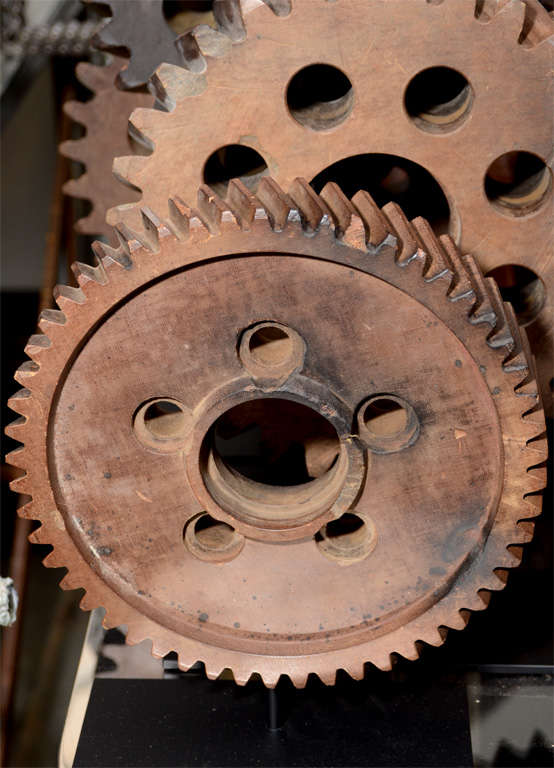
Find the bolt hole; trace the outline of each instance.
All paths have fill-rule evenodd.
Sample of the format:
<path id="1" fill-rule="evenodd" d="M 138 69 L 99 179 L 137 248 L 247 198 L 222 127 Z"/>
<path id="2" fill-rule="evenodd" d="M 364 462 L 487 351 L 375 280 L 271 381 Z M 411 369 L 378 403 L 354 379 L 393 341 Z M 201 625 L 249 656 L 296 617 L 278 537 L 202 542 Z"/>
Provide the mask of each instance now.
<path id="1" fill-rule="evenodd" d="M 369 430 L 374 434 L 383 437 L 394 436 L 403 431 L 406 427 L 408 419 L 407 413 L 404 407 L 399 403 L 393 400 L 386 398 L 379 398 L 370 402 L 364 411 L 363 418 L 364 423 Z"/>
<path id="2" fill-rule="evenodd" d="M 207 513 L 202 513 L 188 521 L 184 528 L 183 537 L 185 544 L 191 553 L 202 560 L 225 562 L 235 557 L 241 550 L 244 544 L 244 538 L 231 526 L 214 518 Z"/>
<path id="3" fill-rule="evenodd" d="M 297 122 L 304 126 L 316 131 L 327 130 L 341 124 L 351 112 L 354 98 L 352 84 L 346 75 L 336 67 L 326 64 L 314 64 L 303 68 L 293 76 L 287 88 L 286 96 L 287 104 L 291 114 Z"/>
<path id="4" fill-rule="evenodd" d="M 235 533 L 233 528 L 226 523 L 216 520 L 207 513 L 199 516 L 196 521 L 194 527 L 194 534 L 199 544 L 206 549 L 220 549 L 225 548 L 231 544 Z"/>
<path id="5" fill-rule="evenodd" d="M 523 151 L 511 151 L 498 157 L 488 168 L 484 184 L 486 196 L 492 205 L 503 213 L 516 217 L 526 215 L 533 212 L 539 208 L 551 191 L 552 185 L 552 176 L 550 170 L 541 158 L 531 153 Z"/>
<path id="6" fill-rule="evenodd" d="M 468 116 L 473 100 L 473 91 L 467 79 L 460 73 L 448 67 L 440 66 L 426 69 L 419 73 L 410 81 L 405 94 L 405 107 L 408 114 L 419 128 L 432 132 L 440 133 L 454 130 Z"/>
<path id="7" fill-rule="evenodd" d="M 255 362 L 262 365 L 272 366 L 279 365 L 285 361 L 292 355 L 293 349 L 293 344 L 292 340 L 285 330 L 279 327 L 270 325 L 268 326 L 263 326 L 252 334 L 249 340 L 249 350 Z"/>
<path id="8" fill-rule="evenodd" d="M 155 437 L 159 439 L 172 439 L 181 436 L 186 425 L 187 421 L 186 417 L 181 408 L 176 402 L 167 400 L 158 400 L 149 405 L 144 412 L 144 423 L 148 431 Z"/>
<path id="9" fill-rule="evenodd" d="M 496 281 L 503 299 L 511 303 L 520 325 L 524 326 L 528 325 L 534 321 L 544 306 L 546 295 L 544 283 L 531 269 L 520 265 L 502 265 L 487 273 L 487 277 L 491 277 Z"/>
<path id="10" fill-rule="evenodd" d="M 204 182 L 212 188 L 220 196 L 226 196 L 228 184 L 231 179 L 238 178 L 252 191 L 256 191 L 260 179 L 268 173 L 268 168 L 263 158 L 257 151 L 250 147 L 238 144 L 231 144 L 222 147 L 212 153 L 205 163 L 203 175 Z"/>
<path id="11" fill-rule="evenodd" d="M 318 194 L 328 182 L 336 182 L 347 197 L 351 198 L 360 190 L 366 190 L 380 208 L 391 201 L 397 203 L 409 219 L 421 216 L 428 220 L 437 235 L 449 233 L 457 240 L 458 226 L 456 217 L 452 215 L 447 198 L 437 181 L 424 167 L 403 157 L 389 154 L 370 153 L 347 157 L 329 166 L 314 177 L 310 183 Z"/>
<path id="12" fill-rule="evenodd" d="M 337 519 L 329 522 L 316 534 L 315 539 L 317 546 L 325 556 L 342 564 L 348 564 L 362 560 L 374 549 L 376 542 L 376 532 L 373 523 L 364 519 L 355 513 L 347 512 Z"/>

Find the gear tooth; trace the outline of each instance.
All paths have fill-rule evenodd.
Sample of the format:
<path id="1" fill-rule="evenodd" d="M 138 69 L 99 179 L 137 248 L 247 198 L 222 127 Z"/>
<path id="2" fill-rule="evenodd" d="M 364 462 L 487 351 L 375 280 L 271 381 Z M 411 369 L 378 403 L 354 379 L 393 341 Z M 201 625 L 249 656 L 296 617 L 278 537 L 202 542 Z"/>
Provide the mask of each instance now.
<path id="1" fill-rule="evenodd" d="M 35 544 L 41 544 L 42 542 L 41 534 L 42 525 L 41 525 L 29 534 L 27 538 L 30 543 Z M 19 509 L 18 512 L 19 514 Z"/>
<path id="2" fill-rule="evenodd" d="M 469 615 L 466 611 L 460 610 L 456 610 L 450 615 L 445 623 L 445 628 L 454 630 L 459 631 L 463 630 L 467 624 L 468 619 Z"/>
<path id="3" fill-rule="evenodd" d="M 503 368 L 506 373 L 520 373 L 524 379 L 529 372 L 529 364 L 527 360 L 523 346 L 522 337 L 512 305 L 508 303 L 504 302 L 504 314 L 512 340 L 512 346 L 506 358 L 503 363 Z"/>
<path id="4" fill-rule="evenodd" d="M 411 222 L 413 228 L 416 233 L 427 256 L 424 269 L 423 275 L 426 282 L 432 282 L 440 278 L 447 278 L 451 284 L 453 276 L 443 250 L 442 245 L 435 235 L 428 221 L 421 217 L 417 217 Z"/>
<path id="5" fill-rule="evenodd" d="M 391 228 L 393 233 L 397 238 L 400 244 L 399 251 L 396 256 L 396 263 L 402 267 L 410 263 L 418 254 L 418 243 L 411 226 L 400 207 L 394 203 L 389 203 L 383 207 L 382 212 L 385 216 Z"/>
<path id="6" fill-rule="evenodd" d="M 198 27 L 192 30 L 189 30 L 178 36 L 175 41 L 175 45 L 183 59 L 185 68 L 191 72 L 197 74 L 201 74 L 205 72 L 207 68 L 207 64 L 202 52 L 201 47 L 197 38 Z"/>
<path id="7" fill-rule="evenodd" d="M 256 198 L 239 178 L 230 180 L 228 186 L 226 199 L 240 226 L 244 230 L 249 230 L 254 220 L 256 211 Z"/>
<path id="8" fill-rule="evenodd" d="M 360 661 L 352 665 L 349 665 L 348 669 L 345 670 L 349 676 L 353 679 L 358 681 L 363 680 L 364 676 L 364 662 L 360 660 Z M 298 685 L 297 686 L 295 682 L 296 687 L 305 687 L 306 679 L 304 676 L 304 681 L 302 685 Z"/>
<path id="9" fill-rule="evenodd" d="M 335 236 L 344 243 L 359 250 L 366 251 L 366 244 L 364 223 L 355 208 L 350 201 L 335 182 L 328 182 L 322 190 L 320 196 L 326 203 L 331 213 L 332 221 L 335 231 Z"/>
<path id="10" fill-rule="evenodd" d="M 107 275 L 100 261 L 97 266 L 92 266 L 79 262 L 72 262 L 71 268 L 79 285 L 79 287 L 85 289 L 91 283 L 98 285 L 105 285 L 108 281 Z"/>
<path id="11" fill-rule="evenodd" d="M 521 520 L 517 522 L 518 535 L 517 533 L 518 543 L 522 544 L 526 544 L 532 541 L 534 535 L 535 527 L 535 523 L 530 520 Z"/>
<path id="12" fill-rule="evenodd" d="M 317 231 L 321 225 L 330 221 L 330 212 L 323 200 L 319 197 L 305 179 L 297 177 L 293 182 L 289 191 L 289 195 L 300 215 L 302 226 L 305 231 L 311 234 Z"/>
<path id="13" fill-rule="evenodd" d="M 262 672 L 259 672 L 261 679 L 262 677 L 263 682 L 266 687 L 271 689 L 275 688 L 281 677 L 281 672 L 271 669 L 273 670 L 266 670 Z"/>
<path id="14" fill-rule="evenodd" d="M 256 194 L 266 213 L 269 222 L 272 229 L 278 232 L 282 231 L 286 226 L 288 220 L 289 214 L 293 208 L 292 200 L 282 190 L 274 180 L 270 177 L 263 177 L 260 181 Z"/>
<path id="15" fill-rule="evenodd" d="M 145 251 L 152 252 L 152 244 L 149 243 L 145 233 L 137 233 L 126 224 L 120 222 L 114 226 L 117 237 L 124 252 L 131 261 L 138 254 Z"/>
<path id="16" fill-rule="evenodd" d="M 143 172 L 149 161 L 149 156 L 139 155 L 133 155 L 131 156 L 122 156 L 114 158 L 112 166 L 112 171 L 115 177 L 121 182 L 127 186 L 131 186 L 139 189 L 141 185 L 141 177 Z"/>
<path id="17" fill-rule="evenodd" d="M 221 229 L 221 224 L 222 218 L 227 209 L 226 205 L 216 193 L 208 186 L 204 184 L 198 189 L 197 200 L 198 210 L 206 227 L 211 234 L 219 234 Z"/>
<path id="18" fill-rule="evenodd" d="M 525 0 L 525 13 L 522 27 L 518 42 L 527 48 L 531 48 L 551 38 L 554 34 L 554 20 L 546 9 L 539 0 Z"/>
<path id="19" fill-rule="evenodd" d="M 61 284 L 59 284 L 54 287 L 53 296 L 58 306 L 66 315 L 72 312 L 76 305 L 83 304 L 85 301 L 85 296 L 81 289 Z"/>
<path id="20" fill-rule="evenodd" d="M 352 203 L 359 213 L 364 223 L 366 232 L 366 240 L 367 244 L 376 247 L 383 243 L 389 234 L 391 234 L 390 228 L 387 224 L 387 220 L 368 192 L 364 190 L 359 190 L 352 199 Z"/>
<path id="21" fill-rule="evenodd" d="M 315 673 L 324 685 L 330 686 L 334 686 L 336 681 L 337 669 L 333 670 L 319 670 Z"/>
<path id="22" fill-rule="evenodd" d="M 63 564 L 57 551 L 54 549 L 44 557 L 42 561 L 43 565 L 48 568 L 53 568 L 62 567 Z M 44 526 L 41 526 L 38 530 L 34 532 L 35 536 L 33 543 L 48 543 L 42 535 L 36 535 L 40 532 L 44 531 Z"/>
<path id="23" fill-rule="evenodd" d="M 97 603 L 91 596 L 87 591 L 85 593 L 81 600 L 79 604 L 81 609 L 84 611 L 91 611 L 98 607 Z"/>
<path id="24" fill-rule="evenodd" d="M 450 236 L 444 234 L 439 238 L 442 248 L 443 255 L 452 274 L 452 281 L 447 293 L 448 297 L 451 301 L 457 301 L 464 298 L 474 298 L 473 288 L 461 260 L 460 252 Z"/>
<path id="25" fill-rule="evenodd" d="M 74 576 L 68 571 L 62 578 L 59 583 L 60 588 L 65 591 L 72 590 L 80 588 L 80 584 L 76 581 Z"/>
<path id="26" fill-rule="evenodd" d="M 64 113 L 74 121 L 86 127 L 89 114 L 90 114 L 90 102 L 68 101 L 64 103 L 63 108 Z M 68 141 L 63 144 L 75 143 Z"/>
<path id="27" fill-rule="evenodd" d="M 9 484 L 10 489 L 17 494 L 30 495 L 30 490 L 29 481 L 30 479 L 28 471 L 26 473 L 18 477 L 11 480 Z"/>
<path id="28" fill-rule="evenodd" d="M 540 463 L 547 460 L 548 456 L 548 442 L 546 434 L 545 432 L 537 437 L 533 438 L 527 442 L 526 446 L 527 450 L 533 452 L 536 463 Z"/>
<path id="29" fill-rule="evenodd" d="M 156 120 L 165 118 L 162 112 L 171 112 L 175 109 L 177 104 L 188 98 L 200 95 L 205 89 L 207 84 L 206 75 L 186 70 L 164 62 L 157 69 L 150 79 L 150 90 L 155 93 L 157 110 L 142 110 L 146 112 L 154 112 L 154 115 L 142 116 L 137 119 L 137 124 L 140 134 L 144 132 L 147 136 L 151 130 L 155 130 Z M 131 116 L 131 120 L 134 124 L 134 112 Z M 152 146 L 148 139 L 146 146 Z"/>
<path id="30" fill-rule="evenodd" d="M 20 442 L 24 442 L 22 432 L 25 428 L 27 423 L 27 418 L 24 416 L 20 416 L 11 422 L 5 427 L 4 431 L 7 436 L 11 438 Z"/>
<path id="31" fill-rule="evenodd" d="M 99 241 L 94 241 L 91 247 L 97 264 L 102 267 L 106 276 L 106 280 L 109 281 L 107 270 L 111 265 L 116 264 L 120 267 L 127 268 L 132 267 L 132 262 L 121 247 L 117 249 Z"/>
<path id="32" fill-rule="evenodd" d="M 44 350 L 49 348 L 51 345 L 50 339 L 44 334 L 32 334 L 30 337 L 24 349 L 25 354 L 29 356 L 32 359 L 41 354 Z"/>
<path id="33" fill-rule="evenodd" d="M 188 205 L 184 203 L 180 197 L 174 196 L 168 200 L 169 216 L 169 226 L 177 238 L 181 240 L 188 238 L 190 230 L 190 221 L 192 217 L 192 211 Z"/>
<path id="34" fill-rule="evenodd" d="M 86 146 L 84 138 L 79 139 L 71 139 L 61 142 L 59 146 L 59 151 L 62 156 L 71 160 L 82 163 L 86 161 L 82 158 L 87 155 L 85 150 Z"/>
<path id="35" fill-rule="evenodd" d="M 5 461 L 8 465 L 13 466 L 19 469 L 27 469 L 28 459 L 26 451 L 25 446 L 21 446 L 11 451 L 5 455 Z"/>
<path id="36" fill-rule="evenodd" d="M 213 663 L 209 664 L 205 663 L 205 673 L 208 678 L 212 681 L 218 679 L 224 670 L 225 669 L 225 665 L 221 663 Z"/>
<path id="37" fill-rule="evenodd" d="M 102 66 L 98 66 L 87 62 L 79 62 L 75 68 L 75 72 L 78 80 L 93 93 L 105 86 L 105 71 L 109 70 L 113 71 L 114 77 L 119 68 L 118 66 L 113 66 L 118 57 L 114 57 L 112 64 L 106 67 Z"/>
<path id="38" fill-rule="evenodd" d="M 134 109 L 129 117 L 128 126 L 128 135 L 142 146 L 151 151 L 154 151 L 154 143 L 149 137 L 149 132 L 156 127 L 162 113 L 153 109 L 145 107 L 139 107 Z"/>
<path id="39" fill-rule="evenodd" d="M 64 194 L 79 199 L 90 199 L 89 175 L 85 173 L 76 179 L 71 179 L 64 183 L 62 190 Z"/>
<path id="40" fill-rule="evenodd" d="M 494 328 L 497 321 L 493 306 L 491 304 L 484 277 L 472 256 L 464 255 L 462 261 L 465 271 L 472 285 L 473 292 L 475 296 L 475 300 L 469 314 L 470 323 L 476 324 L 485 322 Z"/>
<path id="41" fill-rule="evenodd" d="M 493 309 L 496 319 L 493 330 L 489 335 L 487 341 L 490 346 L 495 349 L 504 347 L 507 357 L 514 345 L 514 341 L 506 315 L 505 310 L 505 306 L 496 283 L 493 278 L 484 278 L 484 283 L 488 296 L 489 302 Z"/>
<path id="42" fill-rule="evenodd" d="M 235 2 L 235 0 L 214 0 L 212 8 L 214 17 L 219 29 L 223 31 L 234 43 L 243 42 L 246 38 L 246 30 L 241 11 L 240 3 Z"/>
<path id="43" fill-rule="evenodd" d="M 287 16 L 291 13 L 292 9 L 292 0 L 262 0 L 272 11 L 275 15 L 283 17 Z"/>
<path id="44" fill-rule="evenodd" d="M 30 377 L 32 377 L 38 373 L 40 367 L 35 361 L 28 360 L 21 364 L 15 372 L 14 377 L 16 381 L 24 386 L 30 381 Z"/>
<path id="45" fill-rule="evenodd" d="M 166 656 L 173 650 L 167 642 L 163 642 L 159 639 L 153 639 L 152 642 L 151 654 L 154 658 L 158 659 L 162 659 Z"/>
<path id="46" fill-rule="evenodd" d="M 152 250 L 159 251 L 159 241 L 174 234 L 165 222 L 159 219 L 159 218 L 149 207 L 143 207 L 141 210 L 141 215 L 145 233 Z"/>
<path id="47" fill-rule="evenodd" d="M 476 11 L 476 17 L 479 22 L 484 23 L 492 22 L 495 28 L 494 30 L 496 35 L 501 34 L 508 39 L 512 39 L 514 42 L 518 42 L 523 28 L 525 13 L 525 7 L 524 2 L 513 2 L 510 0 L 477 0 Z M 499 25 L 503 28 L 498 32 Z"/>
<path id="48" fill-rule="evenodd" d="M 66 316 L 62 311 L 54 309 L 45 309 L 40 312 L 38 323 L 39 328 L 51 338 L 66 322 Z"/>
<path id="49" fill-rule="evenodd" d="M 246 668 L 242 666 L 237 667 L 233 667 L 232 671 L 234 680 L 237 685 L 241 686 L 245 686 L 249 681 L 251 677 L 251 672 Z"/>
<path id="50" fill-rule="evenodd" d="M 191 71 L 202 73 L 206 70 L 206 63 L 204 56 L 212 58 L 219 58 L 228 55 L 232 49 L 232 41 L 227 35 L 206 24 L 201 24 L 190 31 L 190 36 L 196 45 L 200 60 L 198 64 L 195 59 L 193 63 L 197 68 L 196 70 L 191 67 Z M 176 44 L 180 45 L 180 38 Z"/>

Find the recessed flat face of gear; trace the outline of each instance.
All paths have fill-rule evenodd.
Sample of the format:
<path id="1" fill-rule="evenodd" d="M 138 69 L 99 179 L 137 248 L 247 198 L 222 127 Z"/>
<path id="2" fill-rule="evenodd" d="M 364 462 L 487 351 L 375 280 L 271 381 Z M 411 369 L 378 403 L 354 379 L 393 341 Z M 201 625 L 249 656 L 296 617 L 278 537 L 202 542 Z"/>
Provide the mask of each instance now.
<path id="1" fill-rule="evenodd" d="M 135 135 L 155 148 L 151 157 L 121 158 L 114 163 L 118 174 L 143 191 L 142 204 L 160 212 L 172 193 L 190 201 L 198 184 L 224 180 L 226 164 L 231 163 L 251 189 L 268 172 L 286 189 L 300 172 L 319 190 L 326 180 L 342 181 L 347 165 L 351 193 L 364 186 L 367 163 L 388 157 L 392 169 L 382 181 L 384 200 L 401 199 L 408 174 L 415 168 L 441 197 L 448 230 L 464 251 L 474 253 L 485 273 L 506 264 L 532 270 L 535 276 L 531 334 L 545 379 L 551 378 L 553 270 L 551 248 L 552 210 L 552 179 L 546 164 L 552 149 L 552 69 L 551 20 L 538 6 L 521 2 L 475 4 L 466 0 L 446 0 L 442 3 L 349 0 L 339 3 L 308 2 L 294 3 L 289 17 L 277 18 L 262 5 L 245 16 L 248 39 L 225 59 L 210 64 L 203 91 L 193 75 L 162 65 L 154 78 L 158 93 L 171 112 L 137 110 L 130 119 Z M 109 212 L 110 223 L 124 217 L 131 225 L 140 226 L 138 208 Z M 522 157 L 528 165 L 523 172 L 518 164 Z M 427 186 L 418 198 L 427 199 Z"/>
<path id="2" fill-rule="evenodd" d="M 394 205 L 381 212 L 364 192 L 350 201 L 332 184 L 318 198 L 305 181 L 297 181 L 286 196 L 267 178 L 255 199 L 241 183 L 232 182 L 232 209 L 205 187 L 194 211 L 175 198 L 166 222 L 146 212 L 147 241 L 120 227 L 121 248 L 98 247 L 98 267 L 76 266 L 80 289 L 58 289 L 59 313 L 46 312 L 40 324 L 50 337 L 32 337 L 27 349 L 34 359 L 17 373 L 26 388 L 9 405 L 26 416 L 9 431 L 25 444 L 9 458 L 29 473 L 15 484 L 34 498 L 23 514 L 42 520 L 34 540 L 55 545 L 47 563 L 69 568 L 62 586 L 87 588 L 84 606 L 105 605 L 108 625 L 127 624 L 131 644 L 150 636 L 156 656 L 176 649 L 183 669 L 202 659 L 211 678 L 228 666 L 242 684 L 256 671 L 270 687 L 285 673 L 300 687 L 312 671 L 330 684 L 339 667 L 360 678 L 366 660 L 387 669 L 392 651 L 414 658 L 416 641 L 440 643 L 439 626 L 463 627 L 466 611 L 480 607 L 479 590 L 501 587 L 495 571 L 516 563 L 506 547 L 528 540 L 535 508 L 524 496 L 541 488 L 541 475 L 526 470 L 544 459 L 543 441 L 533 439 L 543 428 L 524 340 L 491 281 L 484 280 L 470 258 L 462 259 L 448 237 L 436 241 L 425 220 L 410 225 Z"/>

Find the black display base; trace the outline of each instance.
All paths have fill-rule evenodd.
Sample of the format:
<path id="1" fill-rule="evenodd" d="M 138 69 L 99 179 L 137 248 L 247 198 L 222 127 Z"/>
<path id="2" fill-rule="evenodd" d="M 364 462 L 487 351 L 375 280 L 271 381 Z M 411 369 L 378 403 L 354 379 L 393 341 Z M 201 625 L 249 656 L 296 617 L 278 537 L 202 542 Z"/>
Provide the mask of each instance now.
<path id="1" fill-rule="evenodd" d="M 473 766 L 465 685 L 463 677 L 454 675 L 447 679 L 395 681 L 378 673 L 358 683 L 341 674 L 335 688 L 328 688 L 315 679 L 310 679 L 305 690 L 295 691 L 287 681 L 281 682 L 275 692 L 267 691 L 259 681 L 251 681 L 244 689 L 226 680 L 209 681 L 200 675 L 189 674 L 161 680 L 95 679 L 74 764 L 74 768 L 165 766 L 444 766 Z"/>

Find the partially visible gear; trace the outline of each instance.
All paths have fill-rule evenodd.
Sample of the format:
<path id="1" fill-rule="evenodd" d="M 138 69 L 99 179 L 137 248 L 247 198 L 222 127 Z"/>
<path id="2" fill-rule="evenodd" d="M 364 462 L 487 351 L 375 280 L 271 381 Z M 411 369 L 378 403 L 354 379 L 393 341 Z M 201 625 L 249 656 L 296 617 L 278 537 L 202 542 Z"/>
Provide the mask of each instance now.
<path id="1" fill-rule="evenodd" d="M 200 72 L 206 67 L 196 35 L 204 35 L 208 29 L 214 38 L 216 33 L 236 42 L 243 41 L 245 33 L 241 9 L 241 0 L 214 0 L 212 7 L 215 29 L 203 24 L 195 30 L 188 30 L 183 34 L 177 34 L 163 16 L 163 0 L 101 0 L 102 4 L 110 8 L 113 17 L 95 36 L 95 45 L 100 49 L 112 51 L 125 47 L 130 53 L 129 63 L 118 75 L 118 85 L 123 88 L 134 88 L 146 84 L 160 64 L 165 63 Z M 288 0 L 266 0 L 279 14 L 287 12 Z M 245 5 L 259 4 L 263 0 L 255 0 Z M 98 0 L 85 0 L 96 4 Z"/>
<path id="2" fill-rule="evenodd" d="M 318 192 L 325 180 L 342 181 L 341 171 L 350 157 L 350 191 L 353 195 L 372 171 L 364 163 L 366 157 L 395 157 L 425 170 L 443 192 L 446 209 L 450 208 L 449 232 L 464 250 L 476 255 L 485 273 L 506 265 L 530 269 L 536 278 L 529 332 L 538 361 L 547 409 L 552 409 L 550 386 L 554 336 L 554 270 L 552 260 L 552 116 L 552 19 L 537 1 L 447 0 L 439 4 L 413 0 L 319 2 L 309 0 L 293 4 L 290 15 L 279 19 L 261 4 L 246 17 L 248 40 L 226 59 L 212 62 L 204 83 L 190 72 L 162 64 L 153 79 L 159 97 L 169 111 L 137 109 L 129 121 L 134 136 L 154 151 L 150 157 L 117 157 L 113 167 L 120 178 L 143 192 L 141 203 L 132 208 L 109 211 L 108 222 L 123 221 L 140 228 L 140 204 L 162 212 L 169 194 L 175 192 L 189 200 L 199 183 L 216 183 L 207 171 L 244 152 L 257 159 L 253 175 L 242 179 L 253 188 L 265 171 L 286 188 L 299 172 L 305 173 Z M 461 89 L 447 101 L 433 104 L 434 89 L 420 85 L 416 106 L 407 103 L 409 88 L 430 70 L 448 70 Z M 315 63 L 328 67 L 319 71 L 320 81 L 306 80 L 302 96 L 313 87 L 313 104 L 296 103 L 290 92 L 291 82 Z M 519 179 L 518 151 L 537 169 Z M 397 177 L 384 179 L 389 189 L 406 184 L 402 169 Z M 332 93 L 331 79 L 343 77 L 344 91 Z M 326 102 L 325 91 L 337 97 Z"/>
<path id="3" fill-rule="evenodd" d="M 11 485 L 33 499 L 19 514 L 42 521 L 31 540 L 54 546 L 44 564 L 69 569 L 60 586 L 86 589 L 82 608 L 106 607 L 105 626 L 127 625 L 129 644 L 152 638 L 155 657 L 176 650 L 183 670 L 201 659 L 211 679 L 228 666 L 242 685 L 256 672 L 271 687 L 285 674 L 300 688 L 312 672 L 331 685 L 339 668 L 360 679 L 366 661 L 390 669 L 392 652 L 416 659 L 421 643 L 442 644 L 447 627 L 463 628 L 470 612 L 484 608 L 485 592 L 502 588 L 506 570 L 518 564 L 518 548 L 531 538 L 544 484 L 545 429 L 525 337 L 492 281 L 483 278 L 472 258 L 461 256 L 448 236 L 437 239 L 422 218 L 409 222 L 394 203 L 380 210 L 364 191 L 349 201 L 335 184 L 328 184 L 319 196 L 299 178 L 285 195 L 272 179 L 263 178 L 255 198 L 240 181 L 231 181 L 226 202 L 202 186 L 194 209 L 173 197 L 166 221 L 144 208 L 144 234 L 119 226 L 120 247 L 96 244 L 97 266 L 74 264 L 79 287 L 58 286 L 55 295 L 59 310 L 45 310 L 25 350 L 31 359 L 15 373 L 23 388 L 8 403 L 20 416 L 7 433 L 23 443 L 7 460 L 27 473 Z M 306 475 L 294 438 L 294 408 L 311 412 L 299 433 L 303 443 L 318 420 L 327 426 L 319 435 L 335 441 L 336 460 Z M 244 450 L 245 431 L 265 418 L 259 403 L 289 409 L 289 448 L 281 430 L 271 451 Z M 266 423 L 263 442 L 270 440 L 274 428 Z M 290 463 L 283 474 L 278 464 L 286 454 Z M 291 483 L 290 465 L 302 471 Z"/>
<path id="4" fill-rule="evenodd" d="M 122 185 L 112 174 L 113 156 L 131 151 L 138 153 L 144 150 L 132 140 L 127 129 L 129 115 L 134 108 L 152 106 L 154 101 L 151 94 L 133 91 L 123 91 L 113 86 L 115 78 L 127 61 L 123 58 L 114 56 L 108 66 L 97 66 L 83 62 L 77 64 L 76 73 L 78 80 L 93 92 L 93 98 L 88 102 L 69 101 L 64 104 L 64 111 L 74 120 L 86 127 L 86 135 L 80 139 L 64 141 L 60 146 L 61 154 L 84 165 L 86 170 L 76 179 L 69 180 L 64 186 L 64 192 L 72 197 L 89 200 L 93 208 L 87 216 L 77 221 L 74 229 L 81 234 L 104 237 L 109 243 L 116 244 L 114 230 L 106 222 L 106 208 L 138 200 L 140 196 Z"/>

